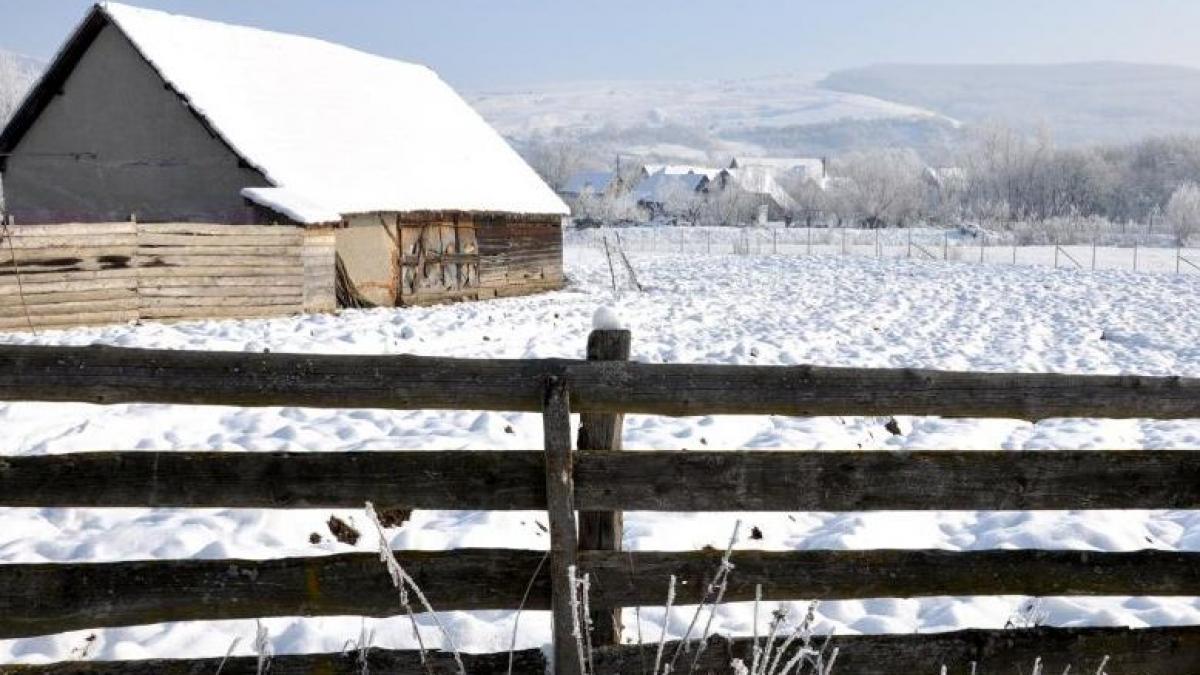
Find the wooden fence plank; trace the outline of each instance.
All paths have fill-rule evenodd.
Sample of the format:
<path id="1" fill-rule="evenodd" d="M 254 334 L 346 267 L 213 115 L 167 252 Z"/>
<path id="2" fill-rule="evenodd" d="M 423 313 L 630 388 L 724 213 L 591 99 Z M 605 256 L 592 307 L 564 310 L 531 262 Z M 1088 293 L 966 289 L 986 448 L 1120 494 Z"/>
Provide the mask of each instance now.
<path id="1" fill-rule="evenodd" d="M 1000 630 L 971 630 L 929 634 L 834 636 L 828 647 L 839 651 L 832 675 L 936 675 L 944 664 L 951 675 L 1010 675 L 1033 672 L 1035 660 L 1041 659 L 1044 673 L 1056 675 L 1066 672 L 1090 675 L 1097 673 L 1105 656 L 1110 657 L 1103 671 L 1109 675 L 1180 675 L 1200 673 L 1200 627 L 1135 628 L 1047 628 Z M 601 648 L 595 655 L 596 675 L 621 675 L 644 672 L 641 663 L 653 663 L 655 645 Z M 716 637 L 701 658 L 694 675 L 730 675 L 733 657 L 751 663 L 751 642 L 747 638 L 731 641 Z M 672 654 L 677 643 L 669 643 L 666 649 Z"/>
<path id="2" fill-rule="evenodd" d="M 568 392 L 565 380 L 552 375 L 547 381 L 542 415 L 545 444 L 545 479 L 550 540 L 550 575 L 552 591 L 551 607 L 553 628 L 554 668 L 555 675 L 582 675 L 585 671 L 578 642 L 575 637 L 578 619 L 570 598 L 577 596 L 574 587 L 577 547 L 577 539 L 572 468 L 572 435 Z"/>
<path id="3" fill-rule="evenodd" d="M 40 665 L 0 665 L 0 675 L 213 675 L 219 672 L 223 675 L 255 675 L 259 672 L 256 656 L 225 659 L 218 658 L 185 660 L 172 659 L 114 662 L 91 661 Z M 422 664 L 420 652 L 370 649 L 366 664 L 369 672 L 390 675 L 455 675 L 459 672 L 452 654 L 442 652 L 426 652 L 427 666 Z M 364 671 L 357 650 L 346 653 L 302 655 L 280 655 L 271 659 L 269 671 L 272 675 L 361 675 Z M 484 654 L 462 653 L 461 657 L 469 675 L 506 675 L 508 671 L 508 653 Z M 544 675 L 547 661 L 540 649 L 514 651 L 512 675 Z"/>
<path id="4" fill-rule="evenodd" d="M 1073 628 L 1041 628 L 1034 629 L 968 630 L 930 634 L 833 636 L 828 647 L 840 650 L 833 675 L 859 675 L 936 674 L 944 663 L 952 675 L 966 675 L 975 661 L 977 675 L 1008 675 L 1031 672 L 1035 659 L 1041 658 L 1046 672 L 1058 675 L 1070 664 L 1072 674 L 1093 675 L 1106 655 L 1110 657 L 1105 669 L 1109 675 L 1189 675 L 1200 672 L 1200 627 L 1121 628 L 1099 627 Z M 85 662 L 20 666 L 0 666 L 0 675 L 210 675 L 217 672 L 221 659 Z M 274 657 L 270 671 L 276 675 L 360 675 L 356 652 L 351 654 L 287 655 Z M 596 650 L 596 675 L 625 675 L 648 672 L 657 645 L 627 645 Z M 697 675 L 730 674 L 729 662 L 735 658 L 748 659 L 749 639 L 729 640 L 715 637 L 696 671 Z M 372 649 L 368 655 L 371 673 L 426 675 L 414 653 Z M 502 675 L 507 672 L 507 653 L 484 655 L 462 654 L 470 675 Z M 515 652 L 514 675 L 542 675 L 546 665 L 540 649 Z M 257 663 L 253 658 L 233 658 L 226 663 L 222 675 L 255 675 Z M 440 652 L 431 658 L 433 675 L 447 675 L 456 672 L 452 657 Z M 678 643 L 668 642 L 666 648 L 671 654 Z"/>
<path id="5" fill-rule="evenodd" d="M 581 550 L 620 550 L 622 541 L 623 515 L 620 510 L 608 511 L 581 511 L 579 515 L 579 545 Z M 578 447 L 581 452 L 614 452 L 622 450 L 623 415 L 582 413 L 580 417 Z M 596 330 L 589 335 L 586 354 L 589 361 L 627 361 L 631 355 L 632 333 L 627 330 Z M 619 645 L 622 628 L 620 607 L 594 610 L 592 614 L 594 645 Z"/>
<path id="6" fill-rule="evenodd" d="M 77 630 L 179 621 L 237 619 L 282 616 L 392 616 L 400 613 L 387 575 L 375 554 L 346 554 L 320 557 L 265 560 L 196 560 L 74 564 L 0 564 L 0 640 Z M 762 584 L 764 600 L 791 600 L 991 595 L 1200 596 L 1200 553 L 1150 550 L 1120 553 L 1074 551 L 996 550 L 963 552 L 932 550 L 806 551 L 771 552 L 738 550 L 731 557 L 736 567 L 724 600 L 733 602 L 753 600 L 755 584 Z M 397 558 L 440 611 L 516 609 L 545 554 L 541 551 L 464 549 L 438 552 L 397 551 Z M 679 579 L 677 604 L 695 603 L 719 562 L 720 552 L 607 552 L 578 552 L 579 570 L 592 575 L 590 600 L 593 607 L 654 606 L 662 604 L 669 574 Z M 525 610 L 549 610 L 552 586 L 545 572 L 534 579 Z"/>
<path id="7" fill-rule="evenodd" d="M 574 459 L 575 503 L 582 510 L 713 511 L 1022 510 L 1200 508 L 1200 453 L 1192 451 L 1058 451 L 808 452 L 750 451 L 746 452 L 691 452 L 581 453 Z M 546 508 L 542 453 L 449 451 L 317 453 L 132 452 L 0 457 L 0 507 L 358 508 L 367 498 L 379 504 L 415 509 L 538 510 Z"/>
<path id="8" fill-rule="evenodd" d="M 0 507 L 49 507 L 282 508 L 362 508 L 367 499 L 380 506 L 416 509 L 540 510 L 545 508 L 544 456 L 541 452 L 446 451 L 442 452 L 258 453 L 129 452 L 115 453 L 76 453 L 48 456 L 0 457 Z"/>
<path id="9" fill-rule="evenodd" d="M 677 415 L 714 414 L 847 415 L 931 415 L 1033 419 L 1076 417 L 1184 419 L 1200 417 L 1200 378 L 981 373 L 812 367 L 612 363 L 559 360 L 493 360 L 406 356 L 356 356 L 167 351 L 87 347 L 0 346 L 0 399 L 178 403 L 257 406 L 272 405 L 355 408 L 541 411 L 544 378 L 561 370 L 570 382 L 572 409 L 578 412 Z"/>

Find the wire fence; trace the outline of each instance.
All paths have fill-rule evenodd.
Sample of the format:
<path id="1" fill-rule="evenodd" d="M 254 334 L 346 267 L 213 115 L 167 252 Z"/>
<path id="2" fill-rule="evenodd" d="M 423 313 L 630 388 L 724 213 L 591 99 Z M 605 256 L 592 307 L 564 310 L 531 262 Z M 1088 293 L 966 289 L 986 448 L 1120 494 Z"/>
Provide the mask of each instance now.
<path id="1" fill-rule="evenodd" d="M 1200 248 L 1174 246 L 1168 236 L 1149 234 L 1096 235 L 1089 242 L 1073 236 L 1068 244 L 1051 241 L 1046 243 L 1020 244 L 1013 237 L 989 233 L 927 228 L 887 229 L 813 228 L 630 227 L 622 228 L 571 229 L 566 232 L 566 246 L 603 251 L 605 239 L 619 242 L 626 252 L 642 254 L 776 255 L 837 255 L 887 259 L 906 259 L 985 264 L 1044 266 L 1058 269 L 1113 270 L 1200 275 Z"/>

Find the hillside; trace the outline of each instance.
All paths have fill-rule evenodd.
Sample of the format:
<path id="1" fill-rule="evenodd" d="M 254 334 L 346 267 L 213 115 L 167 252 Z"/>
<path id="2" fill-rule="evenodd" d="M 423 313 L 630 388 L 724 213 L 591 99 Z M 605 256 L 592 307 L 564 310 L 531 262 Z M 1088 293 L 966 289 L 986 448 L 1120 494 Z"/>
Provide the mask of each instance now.
<path id="1" fill-rule="evenodd" d="M 1200 70 L 1177 66 L 1101 62 L 1057 65 L 925 65 L 903 64 L 878 65 L 833 72 L 818 85 L 830 91 L 876 97 L 932 110 L 970 124 L 993 120 L 1029 127 L 1046 126 L 1060 143 L 1077 144 L 1131 141 L 1150 135 L 1197 132 L 1200 128 Z"/>
<path id="2" fill-rule="evenodd" d="M 501 132 L 518 143 L 537 137 L 565 137 L 608 150 L 671 159 L 703 160 L 710 155 L 773 152 L 823 154 L 868 145 L 903 143 L 924 146 L 941 143 L 958 127 L 953 120 L 924 109 L 857 94 L 832 91 L 815 86 L 816 78 L 801 75 L 737 80 L 582 82 L 468 93 L 468 100 Z"/>

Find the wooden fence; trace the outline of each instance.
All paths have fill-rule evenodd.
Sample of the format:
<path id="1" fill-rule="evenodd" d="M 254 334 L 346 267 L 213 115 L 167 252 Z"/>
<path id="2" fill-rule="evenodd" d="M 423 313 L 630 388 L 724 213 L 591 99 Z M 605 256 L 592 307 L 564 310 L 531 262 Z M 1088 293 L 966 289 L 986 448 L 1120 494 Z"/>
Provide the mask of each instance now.
<path id="1" fill-rule="evenodd" d="M 619 608 L 660 605 L 671 573 L 679 578 L 677 604 L 696 603 L 719 564 L 720 552 L 620 552 L 620 510 L 699 511 L 1015 510 L 1200 508 L 1200 453 L 1186 451 L 936 452 L 618 452 L 622 414 L 901 414 L 1015 417 L 1200 418 L 1200 380 L 1165 377 L 988 374 L 901 370 L 641 364 L 628 362 L 629 334 L 596 332 L 589 341 L 588 360 L 470 360 L 403 356 L 339 356 L 0 346 L 0 400 L 304 406 L 338 408 L 530 410 L 544 413 L 545 452 L 461 452 L 261 453 L 115 452 L 0 458 L 0 507 L 358 508 L 366 501 L 403 509 L 547 510 L 551 532 L 550 565 L 541 550 L 396 551 L 397 558 L 439 610 L 498 610 L 524 607 L 554 612 L 555 673 L 581 672 L 565 601 L 570 565 L 592 576 L 596 673 L 644 673 L 650 647 L 619 644 Z M 290 616 L 397 615 L 389 578 L 374 553 L 309 558 L 0 565 L 0 639 L 161 622 Z M 1200 553 L 1168 551 L 985 550 L 737 551 L 725 601 L 750 601 L 760 585 L 765 600 L 982 595 L 1200 596 Z M 1047 672 L 1094 672 L 1107 655 L 1109 675 L 1200 673 L 1200 626 L 1141 629 L 1107 628 L 971 630 L 937 634 L 834 637 L 840 652 L 835 675 L 936 673 L 943 663 L 954 673 L 1026 673 L 1039 656 Z M 0 667 L 0 674 L 131 673 L 215 673 L 220 659 Z M 428 671 L 415 651 L 370 651 L 372 673 L 456 672 L 448 654 L 434 654 Z M 272 673 L 359 673 L 355 654 L 278 657 Z M 695 672 L 725 673 L 733 657 L 747 655 L 748 640 L 715 640 Z M 505 673 L 508 654 L 470 655 L 470 673 Z M 515 673 L 541 673 L 547 665 L 539 649 L 515 653 Z M 221 673 L 255 673 L 255 659 L 230 659 Z M 571 410 L 581 413 L 580 452 L 572 452 Z"/>
<path id="2" fill-rule="evenodd" d="M 277 226 L 127 223 L 0 226 L 0 330 L 26 330 L 124 322 L 141 319 L 247 318 L 335 310 L 334 230 Z"/>

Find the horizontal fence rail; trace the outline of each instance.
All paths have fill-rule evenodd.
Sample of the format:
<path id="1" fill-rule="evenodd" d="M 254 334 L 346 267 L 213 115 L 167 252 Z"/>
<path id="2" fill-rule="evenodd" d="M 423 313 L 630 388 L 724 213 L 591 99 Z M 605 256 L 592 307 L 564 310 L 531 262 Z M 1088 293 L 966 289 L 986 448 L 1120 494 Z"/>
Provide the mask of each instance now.
<path id="1" fill-rule="evenodd" d="M 1072 674 L 1093 675 L 1107 656 L 1105 671 L 1113 675 L 1189 675 L 1200 671 L 1200 627 L 1171 628 L 1047 628 L 996 630 L 969 630 L 928 634 L 833 636 L 827 648 L 839 650 L 833 674 L 876 675 L 936 674 L 943 664 L 955 675 L 970 673 L 974 662 L 977 675 L 1009 675 L 1031 672 L 1035 661 L 1040 659 L 1046 673 L 1061 674 L 1070 665 Z M 85 662 L 20 666 L 0 666 L 0 675 L 214 675 L 256 675 L 259 671 L 256 657 L 224 659 Z M 392 675 L 447 675 L 458 672 L 450 655 L 427 652 L 430 670 L 421 665 L 418 652 L 371 649 L 366 656 L 370 672 Z M 357 651 L 344 654 L 298 655 L 277 656 L 271 661 L 270 672 L 275 675 L 362 675 Z M 626 675 L 650 672 L 658 645 L 650 644 L 596 648 L 594 675 Z M 733 657 L 751 663 L 751 641 L 714 638 L 698 663 L 696 675 L 728 675 Z M 484 655 L 462 654 L 469 675 L 504 675 L 509 672 L 507 653 Z M 548 664 L 540 649 L 515 651 L 512 675 L 544 675 Z M 664 651 L 671 655 L 680 643 L 667 642 Z"/>
<path id="2" fill-rule="evenodd" d="M 116 662 L 77 662 L 46 665 L 12 666 L 0 665 L 0 675 L 217 675 L 259 675 L 264 672 L 274 675 L 361 675 L 365 672 L 389 675 L 459 675 L 459 670 L 452 654 L 441 652 L 426 652 L 424 656 L 417 650 L 398 651 L 370 649 L 366 658 L 368 670 L 364 670 L 357 651 L 336 654 L 284 655 L 272 657 L 268 671 L 261 670 L 257 657 L 195 659 L 191 660 L 164 659 Z M 485 654 L 464 654 L 460 655 L 468 675 L 507 675 L 509 658 L 507 653 Z M 547 660 L 540 649 L 530 649 L 513 652 L 512 675 L 546 675 Z"/>
<path id="3" fill-rule="evenodd" d="M 589 341 L 589 360 L 474 360 L 408 356 L 348 356 L 133 350 L 103 347 L 0 346 L 0 401 L 528 411 L 541 412 L 547 451 L 294 453 L 120 452 L 0 458 L 0 508 L 361 508 L 367 500 L 392 509 L 543 510 L 549 520 L 549 550 L 396 551 L 397 559 L 439 610 L 552 610 L 554 672 L 577 675 L 586 671 L 570 629 L 576 612 L 564 602 L 576 573 L 591 575 L 589 603 L 597 626 L 594 674 L 644 672 L 650 646 L 619 645 L 621 608 L 663 605 L 670 575 L 678 578 L 676 605 L 696 604 L 722 562 L 720 551 L 621 552 L 621 512 L 960 510 L 1200 509 L 1200 451 L 941 452 L 619 452 L 623 414 L 929 415 L 1037 420 L 1054 417 L 1200 419 L 1200 378 L 980 373 L 783 366 L 642 364 L 625 361 L 629 334 L 612 330 Z M 0 639 L 155 623 L 300 616 L 392 616 L 400 613 L 391 579 L 374 553 L 268 560 L 185 560 L 0 565 Z M 723 601 L 784 600 L 999 595 L 1044 596 L 1200 596 L 1200 552 L 1015 550 L 735 551 Z M 1045 672 L 1095 672 L 1106 655 L 1110 675 L 1200 673 L 1200 626 L 1135 630 L 1106 628 L 961 631 L 943 634 L 834 637 L 841 651 L 835 675 L 934 672 L 942 665 L 978 675 L 1027 671 L 1040 656 Z M 88 673 L 209 673 L 221 668 L 214 660 L 0 666 L 0 675 Z M 271 665 L 274 673 L 362 672 L 351 654 L 280 657 Z M 453 672 L 449 656 L 435 653 L 426 671 L 417 652 L 371 651 L 376 672 Z M 697 673 L 728 673 L 734 656 L 747 657 L 747 640 L 717 641 L 698 663 Z M 507 653 L 469 656 L 469 673 L 507 672 Z M 514 653 L 514 673 L 543 672 L 549 653 L 538 650 Z M 223 673 L 258 672 L 252 659 L 231 659 Z M 580 452 L 573 452 L 572 413 L 581 413 Z"/>
<path id="4" fill-rule="evenodd" d="M 851 415 L 930 415 L 1035 420 L 1058 417 L 1200 419 L 1200 378 L 988 373 L 962 373 L 932 370 L 634 363 L 622 361 L 528 360 L 493 360 L 406 356 L 351 356 L 145 350 L 103 347 L 0 346 L 0 400 L 263 406 L 289 405 L 323 408 L 352 408 L 541 411 L 548 377 L 568 379 L 572 412 L 635 413 L 677 416 L 710 414 Z"/>
<path id="5" fill-rule="evenodd" d="M 575 505 L 579 510 L 701 511 L 1013 510 L 1132 509 L 1200 509 L 1200 452 L 1188 451 L 902 451 L 896 452 L 688 451 L 672 452 L 577 453 L 573 460 Z M 544 453 L 517 451 L 441 451 L 318 453 L 169 452 L 131 451 L 0 458 L 0 507 L 321 508 L 362 508 L 366 500 L 396 508 L 462 510 L 545 510 L 546 504 Z"/>
<path id="6" fill-rule="evenodd" d="M 260 560 L 196 560 L 58 564 L 54 563 L 0 565 L 0 640 L 100 627 L 117 627 L 168 622 L 292 616 L 393 616 L 399 612 L 389 579 L 376 554 L 343 554 L 319 557 Z M 728 602 L 752 601 L 760 584 L 764 600 L 891 598 L 985 595 L 1080 596 L 1200 596 L 1200 553 L 1149 550 L 1117 553 L 1051 550 L 1000 550 L 968 551 L 875 549 L 855 551 L 735 551 L 732 560 L 736 566 L 724 598 Z M 397 558 L 439 611 L 518 609 L 528 587 L 527 610 L 551 609 L 550 569 L 542 564 L 546 552 L 509 549 L 463 549 L 452 551 L 396 551 Z M 678 578 L 676 604 L 695 604 L 721 559 L 719 551 L 663 552 L 578 551 L 577 565 L 592 575 L 592 607 L 657 606 L 665 602 L 669 576 Z"/>

